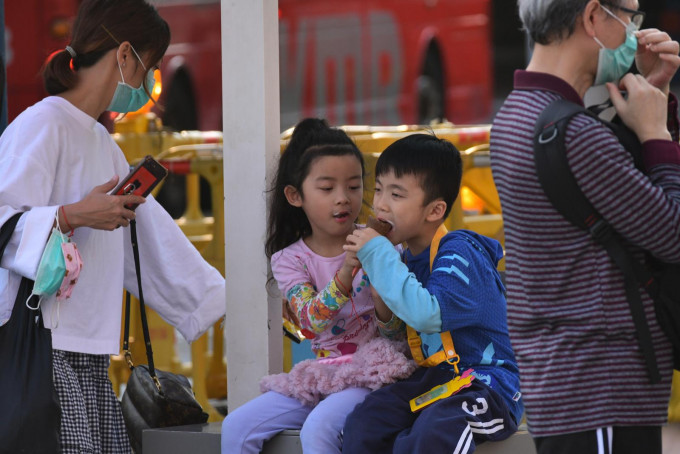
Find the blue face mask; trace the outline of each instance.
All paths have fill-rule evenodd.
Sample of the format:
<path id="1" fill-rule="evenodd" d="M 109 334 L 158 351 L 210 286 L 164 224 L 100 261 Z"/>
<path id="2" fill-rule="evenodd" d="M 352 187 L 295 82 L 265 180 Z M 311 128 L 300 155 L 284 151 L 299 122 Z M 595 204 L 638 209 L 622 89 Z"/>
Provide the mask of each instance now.
<path id="1" fill-rule="evenodd" d="M 33 289 L 31 295 L 26 302 L 27 307 L 33 310 L 37 310 L 43 297 L 50 296 L 58 291 L 66 273 L 66 266 L 62 249 L 62 243 L 68 242 L 68 238 L 60 232 L 57 228 L 53 228 L 41 258 L 38 268 Z M 33 295 L 39 296 L 38 304 L 33 308 L 29 303 Z"/>
<path id="2" fill-rule="evenodd" d="M 628 71 L 631 67 L 634 61 L 637 48 L 637 39 L 634 33 L 638 29 L 634 23 L 626 24 L 619 18 L 606 8 L 602 6 L 605 11 L 612 16 L 626 28 L 626 38 L 623 44 L 615 49 L 607 49 L 596 37 L 592 37 L 600 46 L 599 56 L 594 85 L 601 85 L 610 82 L 617 83 Z"/>
<path id="3" fill-rule="evenodd" d="M 119 63 L 119 69 L 122 81 L 119 81 L 110 104 L 107 110 L 119 113 L 125 113 L 137 111 L 149 101 L 149 97 L 144 88 L 146 86 L 150 91 L 156 82 L 152 71 L 147 72 L 145 83 L 142 83 L 139 88 L 135 88 L 125 82 L 122 70 Z M 145 71 L 147 70 L 141 59 L 132 46 L 132 50 L 140 62 Z"/>

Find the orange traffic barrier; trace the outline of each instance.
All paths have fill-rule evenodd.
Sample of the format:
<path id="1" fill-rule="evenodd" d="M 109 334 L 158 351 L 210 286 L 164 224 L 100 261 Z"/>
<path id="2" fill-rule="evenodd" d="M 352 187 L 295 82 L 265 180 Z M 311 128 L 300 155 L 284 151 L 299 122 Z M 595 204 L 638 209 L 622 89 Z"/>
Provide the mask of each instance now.
<path id="1" fill-rule="evenodd" d="M 113 135 L 131 162 L 148 154 L 156 155 L 171 172 L 187 176 L 187 210 L 177 222 L 192 242 L 212 265 L 224 274 L 224 214 L 223 210 L 222 139 L 220 132 L 187 131 L 176 133 L 162 131 L 155 119 L 151 118 L 144 120 L 151 131 L 140 135 L 138 125 Z M 490 125 L 458 126 L 447 123 L 430 127 L 414 126 L 377 127 L 363 126 L 346 126 L 342 127 L 355 141 L 365 157 L 367 172 L 364 194 L 364 203 L 359 221 L 363 222 L 369 213 L 375 183 L 373 170 L 380 153 L 391 143 L 411 133 L 433 133 L 452 142 L 461 152 L 464 167 L 461 192 L 446 223 L 449 229 L 466 228 L 497 239 L 504 243 L 500 203 L 490 170 L 489 141 Z M 223 331 L 217 324 L 212 329 L 212 354 L 208 354 L 208 333 L 192 345 L 192 366 L 188 369 L 181 366 L 174 351 L 174 330 L 165 331 L 152 329 L 152 335 L 163 337 L 162 348 L 154 338 L 154 350 L 169 349 L 163 357 L 172 369 L 193 375 L 195 391 L 200 402 L 210 409 L 212 421 L 222 419 L 208 404 L 208 398 L 226 398 L 226 365 L 223 359 Z M 202 214 L 199 207 L 200 191 L 198 178 L 205 178 L 210 184 L 213 206 L 213 216 L 207 217 Z M 680 375 L 676 374 L 673 381 L 673 392 L 669 408 L 669 421 L 680 421 Z M 115 386 L 119 386 L 127 380 L 127 369 L 114 355 L 110 372 Z M 290 370 L 292 363 L 290 339 L 284 338 L 284 370 Z M 282 132 L 280 146 L 283 151 L 290 138 L 293 129 Z M 141 328 L 136 327 L 133 317 L 132 334 L 141 339 Z M 138 343 L 139 354 L 134 352 L 134 341 L 131 345 L 134 354 L 144 356 L 143 343 Z M 498 267 L 504 270 L 504 260 Z M 165 324 L 158 318 L 158 325 Z"/>

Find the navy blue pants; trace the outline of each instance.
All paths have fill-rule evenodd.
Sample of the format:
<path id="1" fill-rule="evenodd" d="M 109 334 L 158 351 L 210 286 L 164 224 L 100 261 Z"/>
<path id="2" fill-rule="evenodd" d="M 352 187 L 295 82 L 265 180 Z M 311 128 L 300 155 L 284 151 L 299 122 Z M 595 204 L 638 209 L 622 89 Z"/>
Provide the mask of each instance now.
<path id="1" fill-rule="evenodd" d="M 419 368 L 407 379 L 387 386 L 371 393 L 354 410 L 347 418 L 344 430 L 343 453 L 355 454 L 364 453 L 370 454 L 393 453 L 445 453 L 464 454 L 474 452 L 476 444 L 485 441 L 499 441 L 507 438 L 517 430 L 517 425 L 500 395 L 478 380 L 474 380 L 470 386 L 449 397 L 435 402 L 416 413 L 411 412 L 409 400 L 453 378 L 452 372 L 436 368 Z"/>

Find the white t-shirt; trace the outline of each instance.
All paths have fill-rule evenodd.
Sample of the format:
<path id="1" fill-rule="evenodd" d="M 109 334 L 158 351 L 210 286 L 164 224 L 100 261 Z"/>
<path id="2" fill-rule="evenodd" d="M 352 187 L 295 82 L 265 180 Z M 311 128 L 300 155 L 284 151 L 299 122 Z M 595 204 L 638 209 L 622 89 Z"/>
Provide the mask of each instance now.
<path id="1" fill-rule="evenodd" d="M 35 279 L 38 266 L 59 206 L 80 201 L 95 187 L 109 181 L 115 173 L 122 179 L 129 173 L 129 166 L 122 152 L 102 125 L 61 97 L 48 97 L 26 110 L 14 120 L 0 137 L 0 225 L 17 212 L 24 212 L 0 261 L 0 326 L 10 318 L 21 276 Z M 136 276 L 128 227 L 108 231 L 77 227 L 72 239 L 76 243 L 82 257 L 83 267 L 71 298 L 60 303 L 58 324 L 55 296 L 42 299 L 45 327 L 52 328 L 53 348 L 63 350 L 93 354 L 117 354 L 120 349 L 121 318 L 123 286 L 137 296 Z M 150 196 L 136 211 L 137 225 L 145 302 L 179 330 L 188 341 L 194 340 L 225 313 L 225 281 L 216 269 L 205 262 L 168 213 Z"/>

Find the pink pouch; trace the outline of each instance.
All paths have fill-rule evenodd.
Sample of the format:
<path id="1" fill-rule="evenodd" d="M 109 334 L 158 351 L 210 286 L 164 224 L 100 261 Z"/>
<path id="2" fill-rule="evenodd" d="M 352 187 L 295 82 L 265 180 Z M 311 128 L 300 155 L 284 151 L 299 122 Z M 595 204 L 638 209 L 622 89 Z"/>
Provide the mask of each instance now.
<path id="1" fill-rule="evenodd" d="M 82 268 L 82 260 L 76 245 L 74 242 L 69 242 L 61 244 L 66 268 L 65 276 L 61 284 L 60 288 L 56 293 L 56 300 L 65 300 L 71 296 L 73 289 L 77 282 L 79 274 Z"/>

